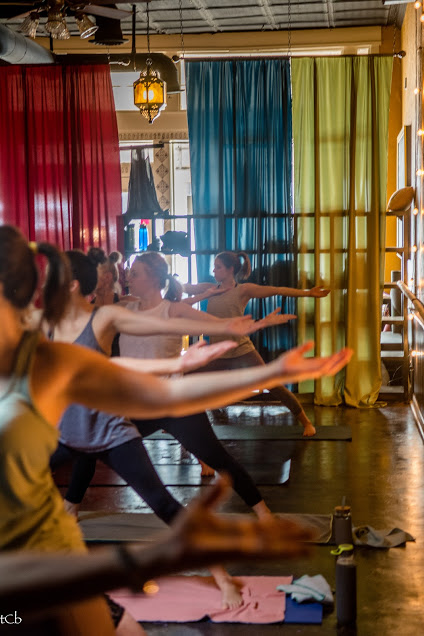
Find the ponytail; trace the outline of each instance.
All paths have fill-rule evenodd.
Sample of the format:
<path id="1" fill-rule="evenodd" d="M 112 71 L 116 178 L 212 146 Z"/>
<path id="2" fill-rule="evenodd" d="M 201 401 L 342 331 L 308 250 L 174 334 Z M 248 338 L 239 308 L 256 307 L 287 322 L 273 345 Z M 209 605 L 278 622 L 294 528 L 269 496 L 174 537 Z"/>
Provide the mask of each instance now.
<path id="1" fill-rule="evenodd" d="M 70 297 L 70 289 L 71 275 L 69 263 L 65 255 L 52 245 L 45 242 L 37 244 L 37 252 L 45 256 L 48 260 L 48 265 L 45 283 L 43 287 L 43 318 L 49 323 L 54 324 L 60 321 L 64 313 L 65 309 Z"/>
<path id="2" fill-rule="evenodd" d="M 181 301 L 183 290 L 182 285 L 177 280 L 174 276 L 167 274 L 168 285 L 167 290 L 164 298 L 172 302 L 177 302 Z"/>
<path id="3" fill-rule="evenodd" d="M 70 271 L 66 257 L 53 246 L 47 243 L 28 243 L 20 230 L 10 225 L 0 226 L 0 280 L 3 285 L 3 295 L 16 309 L 23 310 L 29 305 L 35 293 L 39 276 L 35 258 L 35 254 L 39 253 L 47 257 L 49 263 L 45 285 L 43 289 L 43 317 L 50 322 L 57 322 L 62 315 L 69 295 Z"/>
<path id="4" fill-rule="evenodd" d="M 238 259 L 243 258 L 243 263 L 240 268 L 237 274 L 237 280 L 242 281 L 247 280 L 251 273 L 251 263 L 249 257 L 246 252 L 242 251 L 237 253 Z"/>

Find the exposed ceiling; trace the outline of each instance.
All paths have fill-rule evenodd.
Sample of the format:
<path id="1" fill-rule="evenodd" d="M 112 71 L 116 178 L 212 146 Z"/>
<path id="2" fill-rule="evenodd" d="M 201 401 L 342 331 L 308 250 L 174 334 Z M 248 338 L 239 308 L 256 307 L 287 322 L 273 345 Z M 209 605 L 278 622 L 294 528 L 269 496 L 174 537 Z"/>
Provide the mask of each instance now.
<path id="1" fill-rule="evenodd" d="M 353 2 L 344 0 L 255 0 L 182 0 L 182 22 L 183 32 L 189 34 L 208 33 L 318 29 L 349 27 L 389 26 L 396 24 L 400 29 L 406 8 L 405 4 L 383 5 L 382 0 L 358 0 Z M 149 5 L 151 34 L 179 34 L 181 27 L 179 0 L 150 0 Z M 24 19 L 14 17 L 30 9 L 41 2 L 0 0 L 0 21 L 16 31 Z M 136 0 L 136 34 L 145 34 L 147 21 L 147 3 Z M 132 30 L 131 3 L 115 3 L 116 8 L 129 11 L 128 16 L 121 20 L 121 28 L 124 35 L 130 35 Z M 67 20 L 70 35 L 78 35 L 78 31 L 74 18 Z M 42 26 L 46 21 L 46 17 L 41 17 L 39 31 L 43 31 Z M 87 4 L 84 11 L 90 15 L 90 8 Z M 92 0 L 102 5 L 106 0 Z M 77 0 L 67 0 L 77 5 Z"/>

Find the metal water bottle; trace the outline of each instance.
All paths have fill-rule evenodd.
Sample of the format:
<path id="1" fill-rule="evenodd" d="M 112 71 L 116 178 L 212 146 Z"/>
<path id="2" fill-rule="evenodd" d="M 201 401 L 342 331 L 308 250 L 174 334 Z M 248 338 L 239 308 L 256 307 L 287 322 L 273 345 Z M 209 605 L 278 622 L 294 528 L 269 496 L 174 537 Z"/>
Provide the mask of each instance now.
<path id="1" fill-rule="evenodd" d="M 350 506 L 342 505 L 334 507 L 333 522 L 333 537 L 336 545 L 345 544 L 353 544 L 351 510 Z"/>
<path id="2" fill-rule="evenodd" d="M 349 625 L 356 623 L 357 603 L 357 598 L 356 583 L 357 579 L 356 572 L 356 564 L 353 554 L 353 546 L 344 545 L 345 551 L 342 551 L 336 562 L 336 607 L 337 621 L 339 625 Z M 350 546 L 351 550 L 347 550 Z"/>
<path id="3" fill-rule="evenodd" d="M 135 248 L 134 241 L 135 236 L 134 231 L 134 226 L 131 224 L 126 227 L 124 231 L 125 248 L 126 253 L 129 254 L 133 252 Z"/>

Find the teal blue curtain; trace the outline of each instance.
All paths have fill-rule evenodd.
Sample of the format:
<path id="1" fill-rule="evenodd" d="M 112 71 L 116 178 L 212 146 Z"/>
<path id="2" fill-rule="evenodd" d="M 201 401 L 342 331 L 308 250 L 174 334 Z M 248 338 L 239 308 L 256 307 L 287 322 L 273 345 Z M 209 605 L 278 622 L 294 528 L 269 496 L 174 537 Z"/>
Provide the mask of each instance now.
<path id="1" fill-rule="evenodd" d="M 262 284 L 297 287 L 292 199 L 292 130 L 290 76 L 290 64 L 287 59 L 257 60 L 187 61 L 187 110 L 191 161 L 193 210 L 198 270 L 199 281 L 213 280 L 211 275 L 214 255 L 223 250 L 245 250 L 252 259 L 253 281 Z M 259 344 L 262 354 L 269 359 L 281 351 L 294 345 L 296 336 L 294 324 L 288 324 L 283 329 L 265 331 Z M 296 313 L 295 300 L 278 297 L 255 302 L 247 309 L 257 317 L 282 305 L 283 312 Z"/>

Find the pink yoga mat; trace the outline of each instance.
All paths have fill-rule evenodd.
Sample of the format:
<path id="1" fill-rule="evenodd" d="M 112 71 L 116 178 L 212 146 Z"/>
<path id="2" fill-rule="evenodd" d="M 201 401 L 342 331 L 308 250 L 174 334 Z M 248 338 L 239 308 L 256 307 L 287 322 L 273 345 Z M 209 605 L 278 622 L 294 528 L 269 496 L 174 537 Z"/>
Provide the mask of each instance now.
<path id="1" fill-rule="evenodd" d="M 221 594 L 211 577 L 193 576 L 172 576 L 156 579 L 159 590 L 154 594 L 134 594 L 124 589 L 113 592 L 110 596 L 126 608 L 138 621 L 155 622 L 188 622 L 200 620 L 207 616 L 214 622 L 230 622 L 263 624 L 283 622 L 285 614 L 285 594 L 276 590 L 278 585 L 292 583 L 292 576 L 247 576 L 235 577 L 242 587 L 243 605 L 235 610 L 222 610 L 221 605 Z"/>

